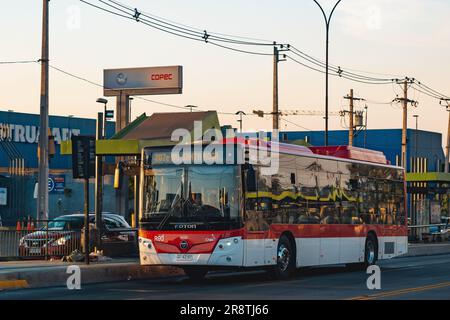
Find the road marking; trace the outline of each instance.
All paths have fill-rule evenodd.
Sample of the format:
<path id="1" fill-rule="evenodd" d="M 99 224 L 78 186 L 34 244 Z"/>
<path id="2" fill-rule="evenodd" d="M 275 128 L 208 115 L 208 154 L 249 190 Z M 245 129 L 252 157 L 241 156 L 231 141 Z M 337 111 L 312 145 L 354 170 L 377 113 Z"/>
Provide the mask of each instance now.
<path id="1" fill-rule="evenodd" d="M 23 288 L 27 288 L 28 286 L 28 282 L 25 280 L 8 280 L 6 281 L 0 281 L 0 289 L 8 289 Z"/>
<path id="2" fill-rule="evenodd" d="M 429 285 L 411 288 L 402 289 L 398 290 L 390 291 L 377 294 L 359 296 L 347 299 L 348 300 L 372 300 L 380 298 L 390 297 L 408 294 L 411 293 L 421 292 L 430 290 L 443 288 L 448 287 L 450 286 L 450 282 L 444 282 L 442 283 L 435 284 L 433 285 Z"/>

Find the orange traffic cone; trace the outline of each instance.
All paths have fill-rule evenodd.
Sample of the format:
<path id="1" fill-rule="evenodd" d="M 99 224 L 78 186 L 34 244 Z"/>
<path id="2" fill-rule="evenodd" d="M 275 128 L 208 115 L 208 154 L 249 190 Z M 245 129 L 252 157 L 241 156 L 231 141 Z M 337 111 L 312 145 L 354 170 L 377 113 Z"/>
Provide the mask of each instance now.
<path id="1" fill-rule="evenodd" d="M 22 228 L 21 229 L 21 225 L 20 220 L 17 221 L 16 230 L 18 232 L 20 232 Z"/>

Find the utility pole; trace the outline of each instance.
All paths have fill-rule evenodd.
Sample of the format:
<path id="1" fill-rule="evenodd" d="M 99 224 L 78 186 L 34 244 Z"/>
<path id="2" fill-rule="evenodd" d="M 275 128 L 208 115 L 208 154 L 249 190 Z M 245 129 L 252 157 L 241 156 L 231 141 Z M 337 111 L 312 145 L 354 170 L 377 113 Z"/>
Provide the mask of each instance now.
<path id="1" fill-rule="evenodd" d="M 448 122 L 447 139 L 445 157 L 445 162 L 444 173 L 449 173 L 450 150 L 450 99 L 441 99 L 440 104 L 446 106 L 446 109 L 448 113 Z"/>
<path id="2" fill-rule="evenodd" d="M 39 139 L 39 157 L 38 186 L 37 209 L 37 220 L 48 220 L 48 187 L 49 165 L 48 135 L 49 127 L 48 121 L 49 113 L 49 0 L 43 0 L 42 42 L 41 57 L 41 79 L 40 102 L 40 116 Z"/>
<path id="3" fill-rule="evenodd" d="M 284 50 L 284 45 L 280 45 L 280 50 L 275 42 L 274 45 L 273 68 L 273 112 L 272 110 L 273 117 L 273 131 L 278 130 L 279 128 L 279 120 L 278 87 L 278 63 L 282 61 L 286 61 L 286 59 L 280 59 L 279 54 L 284 51 L 288 51 L 289 49 L 289 45 L 286 50 L 285 48 Z"/>
<path id="4" fill-rule="evenodd" d="M 365 109 L 365 123 L 364 128 L 365 126 L 364 139 L 364 148 L 366 148 L 367 140 L 368 121 L 368 107 L 366 104 Z"/>
<path id="5" fill-rule="evenodd" d="M 450 151 L 450 110 L 448 109 L 447 109 L 449 116 L 448 124 L 447 139 L 445 161 L 445 173 L 449 173 L 449 169 Z"/>
<path id="6" fill-rule="evenodd" d="M 403 81 L 403 98 L 397 98 L 393 101 L 402 102 L 403 106 L 402 107 L 403 111 L 402 132 L 402 139 L 401 146 L 402 144 L 401 155 L 401 165 L 406 171 L 407 165 L 407 113 L 408 103 L 410 103 L 414 106 L 417 106 L 417 101 L 412 100 L 408 99 L 408 84 L 413 83 L 415 79 L 406 77 Z"/>
<path id="7" fill-rule="evenodd" d="M 408 97 L 408 83 L 407 78 L 404 83 L 404 88 L 403 113 L 402 140 L 402 158 L 401 156 L 402 161 L 402 165 L 405 169 L 406 171 L 407 163 L 407 154 L 406 156 L 407 150 L 407 117 Z"/>
<path id="8" fill-rule="evenodd" d="M 363 101 L 366 99 L 360 98 L 355 98 L 354 95 L 353 89 L 350 89 L 350 91 L 349 95 L 345 96 L 344 99 L 348 99 L 349 101 L 349 112 L 348 110 L 349 118 L 349 141 L 348 145 L 353 147 L 354 141 L 354 127 L 355 129 L 354 122 L 354 101 Z"/>
<path id="9" fill-rule="evenodd" d="M 351 89 L 350 92 L 349 99 L 350 103 L 349 110 L 349 146 L 353 146 L 354 132 L 354 121 L 353 123 L 354 117 L 354 110 L 353 112 L 354 102 L 353 89 Z"/>
<path id="10" fill-rule="evenodd" d="M 279 109 L 278 102 L 278 72 L 279 52 L 277 47 L 275 44 L 274 48 L 273 75 L 273 131 L 278 130 L 279 128 L 279 120 L 278 107 Z"/>

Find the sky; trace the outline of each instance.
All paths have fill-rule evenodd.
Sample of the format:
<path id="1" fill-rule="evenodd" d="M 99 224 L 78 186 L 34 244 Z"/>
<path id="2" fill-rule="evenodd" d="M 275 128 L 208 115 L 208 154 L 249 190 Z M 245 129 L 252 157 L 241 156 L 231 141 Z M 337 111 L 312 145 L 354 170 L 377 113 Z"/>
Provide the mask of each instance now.
<path id="1" fill-rule="evenodd" d="M 182 95 L 148 96 L 149 99 L 180 106 L 195 105 L 204 110 L 218 110 L 222 112 L 234 112 L 241 110 L 250 115 L 255 108 L 271 112 L 272 104 L 272 57 L 241 54 L 164 33 L 141 24 L 99 11 L 77 0 L 51 0 L 50 5 L 50 59 L 52 65 L 102 85 L 104 69 L 111 68 L 183 65 L 184 87 Z M 330 26 L 330 62 L 341 67 L 401 77 L 414 77 L 436 90 L 450 96 L 449 62 L 450 42 L 450 28 L 448 22 L 450 2 L 445 0 L 343 0 L 336 9 Z M 225 1 L 201 0 L 118 0 L 142 11 L 203 30 L 288 43 L 321 60 L 325 60 L 325 26 L 321 12 L 312 0 L 229 0 Z M 1 2 L 0 61 L 37 60 L 40 56 L 42 1 L 22 0 Z M 403 93 L 397 84 L 371 85 L 358 83 L 330 76 L 330 111 L 337 112 L 347 107 L 348 101 L 342 98 L 353 88 L 356 96 L 368 99 L 368 128 L 401 128 L 402 114 L 400 106 L 372 102 L 388 102 Z M 323 74 L 310 70 L 288 60 L 279 65 L 279 110 L 324 110 L 325 78 Z M 39 113 L 40 69 L 38 64 L 0 65 L 0 110 Z M 101 107 L 94 101 L 103 95 L 101 88 L 73 78 L 51 69 L 50 74 L 50 114 L 95 118 Z M 415 128 L 414 114 L 419 115 L 419 128 L 446 134 L 448 117 L 446 111 L 437 101 L 411 89 L 410 98 L 420 101 L 418 108 L 409 108 L 408 127 Z M 282 130 L 323 130 L 324 122 L 320 116 L 289 116 L 279 124 Z M 132 118 L 144 113 L 180 111 L 173 108 L 135 99 L 132 103 Z M 245 131 L 270 129 L 272 122 L 270 117 L 245 116 L 243 125 Z M 343 129 L 346 125 L 339 116 L 331 116 L 329 129 Z M 220 115 L 221 123 L 237 126 L 238 116 Z M 328 13 L 334 4 L 334 0 L 319 0 Z M 356 110 L 364 109 L 365 103 L 356 103 Z M 114 99 L 109 97 L 110 105 L 115 105 Z M 98 0 L 88 0 L 98 4 Z"/>

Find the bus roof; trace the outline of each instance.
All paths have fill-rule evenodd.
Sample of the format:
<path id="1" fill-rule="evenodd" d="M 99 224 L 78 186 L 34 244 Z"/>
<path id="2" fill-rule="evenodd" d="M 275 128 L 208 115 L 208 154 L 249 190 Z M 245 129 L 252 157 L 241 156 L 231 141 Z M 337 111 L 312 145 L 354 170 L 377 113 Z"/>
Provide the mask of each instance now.
<path id="1" fill-rule="evenodd" d="M 337 158 L 367 162 L 388 165 L 392 164 L 386 158 L 383 152 L 367 149 L 344 145 L 338 146 L 312 146 L 308 147 L 295 145 L 291 144 L 267 141 L 259 139 L 233 138 L 226 138 L 220 142 L 224 144 L 243 144 L 255 147 L 261 147 L 266 148 L 277 143 L 280 153 L 284 153 L 300 155 L 318 155 Z"/>

